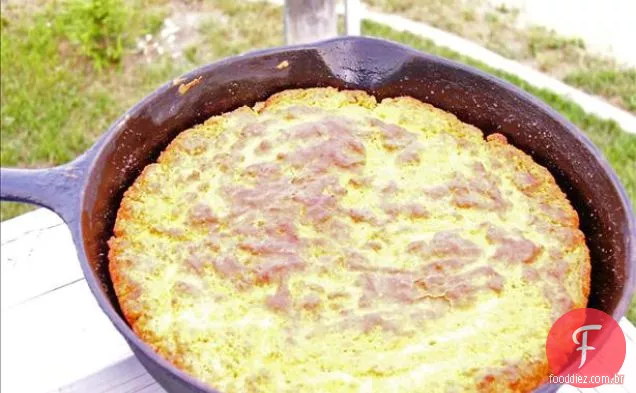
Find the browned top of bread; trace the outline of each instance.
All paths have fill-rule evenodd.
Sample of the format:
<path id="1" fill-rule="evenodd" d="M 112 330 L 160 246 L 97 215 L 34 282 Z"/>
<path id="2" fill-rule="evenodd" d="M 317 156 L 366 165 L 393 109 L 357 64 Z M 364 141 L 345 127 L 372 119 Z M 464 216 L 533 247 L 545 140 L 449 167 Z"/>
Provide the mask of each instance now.
<path id="1" fill-rule="evenodd" d="M 162 154 L 156 164 L 149 165 L 125 194 L 118 214 L 109 254 L 111 275 L 123 312 L 137 334 L 173 363 L 224 392 L 399 392 L 530 391 L 546 377 L 545 340 L 553 320 L 573 308 L 585 306 L 589 290 L 589 254 L 574 211 L 548 171 L 496 133 L 484 139 L 482 132 L 447 113 L 407 96 L 380 101 L 363 92 L 318 88 L 284 91 L 251 108 L 243 107 L 181 133 Z"/>

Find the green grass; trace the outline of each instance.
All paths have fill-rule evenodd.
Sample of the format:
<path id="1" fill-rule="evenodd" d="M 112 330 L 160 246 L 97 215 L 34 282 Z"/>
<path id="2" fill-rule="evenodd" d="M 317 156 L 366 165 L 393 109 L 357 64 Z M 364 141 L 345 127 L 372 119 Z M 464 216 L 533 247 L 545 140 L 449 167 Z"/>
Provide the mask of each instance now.
<path id="1" fill-rule="evenodd" d="M 226 24 L 220 24 L 213 20 L 203 24 L 199 30 L 202 37 L 201 47 L 206 48 L 205 52 L 200 50 L 201 54 L 198 61 L 209 62 L 221 57 L 228 57 L 256 49 L 283 45 L 283 15 L 281 9 L 276 7 L 264 6 L 258 3 L 240 2 L 229 0 L 218 0 L 216 3 L 219 10 L 229 17 Z"/>
<path id="2" fill-rule="evenodd" d="M 482 1 L 444 0 L 419 1 L 415 0 L 366 0 L 371 6 L 389 12 L 398 13 L 412 19 L 421 21 L 451 32 L 476 42 L 504 56 L 521 62 L 538 69 L 592 94 L 602 96 L 615 105 L 636 113 L 636 82 L 634 78 L 636 69 L 619 66 L 614 60 L 589 53 L 581 39 L 561 36 L 553 31 L 537 26 L 522 27 L 517 23 L 518 11 L 504 6 L 492 7 Z"/>
<path id="3" fill-rule="evenodd" d="M 619 100 L 629 111 L 636 112 L 636 69 L 620 71 L 610 68 L 601 68 L 597 69 L 582 70 L 568 74 L 565 79 L 565 82 L 575 86 L 579 86 L 583 89 L 589 92 L 599 94 L 609 98 Z"/>
<path id="4" fill-rule="evenodd" d="M 134 37 L 159 28 L 158 15 L 165 15 L 164 2 L 143 2 L 129 8 L 130 18 L 136 23 L 126 23 L 121 34 L 125 37 L 121 60 L 97 70 L 92 61 L 79 47 L 73 45 L 63 31 L 54 27 L 61 13 L 59 9 L 50 8 L 40 13 L 25 14 L 15 11 L 2 24 L 1 73 L 2 97 L 0 159 L 1 165 L 30 167 L 54 165 L 70 160 L 89 146 L 118 115 L 160 84 L 194 67 L 225 57 L 256 49 L 282 44 L 282 13 L 279 8 L 260 4 L 221 0 L 213 4 L 201 3 L 198 10 L 219 12 L 226 16 L 202 24 L 198 30 L 199 37 L 196 43 L 185 49 L 182 62 L 165 57 L 148 64 L 130 50 Z M 417 49 L 469 64 L 507 80 L 545 101 L 584 131 L 604 153 L 628 191 L 632 201 L 636 199 L 636 136 L 625 133 L 614 123 L 586 113 L 576 104 L 547 90 L 535 88 L 522 80 L 411 34 L 398 32 L 386 26 L 365 21 L 362 33 L 403 43 Z M 2 220 L 24 211 L 24 205 L 1 203 Z M 636 321 L 636 307 L 632 306 L 631 317 Z"/>
<path id="5" fill-rule="evenodd" d="M 3 12 L 0 36 L 2 43 L 0 50 L 1 88 L 0 126 L 2 138 L 0 146 L 0 163 L 4 166 L 36 167 L 53 165 L 69 161 L 89 146 L 126 108 L 174 73 L 170 72 L 159 73 L 150 84 L 143 84 L 143 79 L 128 78 L 129 85 L 117 85 L 117 80 L 126 78 L 126 70 L 120 65 L 124 51 L 118 58 L 108 45 L 132 41 L 135 36 L 157 27 L 145 24 L 152 21 L 155 14 L 150 12 L 132 22 L 125 15 L 140 10 L 141 2 L 135 8 L 110 0 L 108 5 L 119 10 L 114 14 L 125 19 L 126 30 L 117 31 L 108 39 L 98 34 L 93 36 L 95 43 L 89 51 L 85 47 L 89 42 L 74 42 L 71 37 L 86 24 L 87 29 L 98 29 L 99 23 L 94 20 L 76 19 L 72 24 L 68 21 L 75 15 L 72 7 L 64 5 L 52 6 L 34 14 L 19 8 L 8 9 Z M 30 209 L 25 204 L 1 203 L 0 218 L 3 220 L 22 213 Z M 122 26 L 121 21 L 116 21 L 115 26 Z"/>
<path id="6" fill-rule="evenodd" d="M 102 118 L 102 112 L 112 106 L 112 101 L 105 91 L 96 91 L 89 94 L 82 91 L 87 78 L 80 73 L 85 67 L 67 54 L 63 44 L 59 43 L 60 35 L 51 22 L 43 15 L 24 23 L 27 16 L 16 14 L 11 20 L 3 18 L 0 38 L 2 45 L 0 50 L 1 86 L 1 104 L 0 114 L 2 139 L 0 160 L 3 166 L 19 165 L 28 167 L 68 161 L 89 145 L 98 132 L 91 124 L 91 120 Z M 26 211 L 25 205 L 3 203 L 0 213 L 3 219 Z M 80 72 L 75 72 L 79 64 Z M 98 120 L 96 126 L 102 126 Z"/>

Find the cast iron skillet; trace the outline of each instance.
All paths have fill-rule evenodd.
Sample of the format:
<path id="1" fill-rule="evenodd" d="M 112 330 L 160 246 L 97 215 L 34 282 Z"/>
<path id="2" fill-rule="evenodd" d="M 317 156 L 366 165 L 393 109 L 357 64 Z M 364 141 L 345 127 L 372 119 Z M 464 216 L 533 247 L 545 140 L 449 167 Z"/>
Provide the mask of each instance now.
<path id="1" fill-rule="evenodd" d="M 169 392 L 217 392 L 182 372 L 160 357 L 135 335 L 122 317 L 107 270 L 107 245 L 122 195 L 146 165 L 153 162 L 159 154 L 178 133 L 214 115 L 252 104 L 284 89 L 329 86 L 345 89 L 364 89 L 379 98 L 409 95 L 453 113 L 462 120 L 478 127 L 488 134 L 498 132 L 507 136 L 511 143 L 532 155 L 535 160 L 549 169 L 576 208 L 592 257 L 592 285 L 589 306 L 605 311 L 618 320 L 624 315 L 634 286 L 636 267 L 636 226 L 629 201 L 615 174 L 599 152 L 581 132 L 542 102 L 508 83 L 472 68 L 389 42 L 370 38 L 342 38 L 312 44 L 260 51 L 224 60 L 198 69 L 184 76 L 181 80 L 164 85 L 124 114 L 88 151 L 72 162 L 55 168 L 33 170 L 1 169 L 1 199 L 27 202 L 50 208 L 62 217 L 71 230 L 85 277 L 100 306 L 127 341 L 135 354 L 151 375 Z M 201 81 L 182 95 L 178 90 L 179 84 L 201 77 Z M 555 391 L 556 385 L 545 385 L 538 392 Z M 289 67 L 278 69 L 276 65 L 288 60 Z"/>

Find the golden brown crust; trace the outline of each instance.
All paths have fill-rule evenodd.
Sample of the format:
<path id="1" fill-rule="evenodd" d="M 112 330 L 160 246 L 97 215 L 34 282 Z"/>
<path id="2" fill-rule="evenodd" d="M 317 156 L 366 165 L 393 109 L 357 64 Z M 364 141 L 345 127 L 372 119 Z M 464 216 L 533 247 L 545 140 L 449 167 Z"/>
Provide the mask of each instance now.
<path id="1" fill-rule="evenodd" d="M 514 364 L 490 371 L 483 371 L 477 372 L 476 385 L 477 389 L 480 393 L 519 392 L 531 392 L 543 383 L 546 383 L 550 372 L 548 363 L 545 361 L 539 361 Z"/>
<path id="2" fill-rule="evenodd" d="M 125 317 L 140 337 L 175 365 L 227 392 L 245 392 L 323 390 L 337 392 L 357 392 L 372 389 L 417 392 L 522 392 L 532 390 L 546 378 L 548 370 L 544 352 L 545 336 L 552 322 L 569 309 L 586 306 L 589 290 L 590 260 L 584 237 L 578 226 L 578 216 L 548 171 L 497 133 L 488 136 L 453 115 L 409 97 L 389 98 L 379 103 L 365 92 L 317 88 L 282 91 L 252 108 L 243 107 L 181 133 L 124 194 L 109 247 L 109 271 Z"/>

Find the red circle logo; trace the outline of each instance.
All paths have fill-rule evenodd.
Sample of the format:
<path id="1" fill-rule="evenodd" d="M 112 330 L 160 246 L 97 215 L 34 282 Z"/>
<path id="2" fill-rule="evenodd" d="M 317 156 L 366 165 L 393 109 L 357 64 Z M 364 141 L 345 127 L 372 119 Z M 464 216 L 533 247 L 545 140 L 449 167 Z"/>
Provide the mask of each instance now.
<path id="1" fill-rule="evenodd" d="M 550 378 L 550 383 L 563 383 L 584 388 L 596 387 L 604 384 L 621 383 L 620 376 L 616 375 L 622 366 L 626 355 L 626 343 L 624 335 L 618 323 L 609 315 L 599 310 L 588 308 L 574 309 L 556 320 L 549 333 L 546 344 L 546 352 L 550 368 L 553 374 Z"/>

